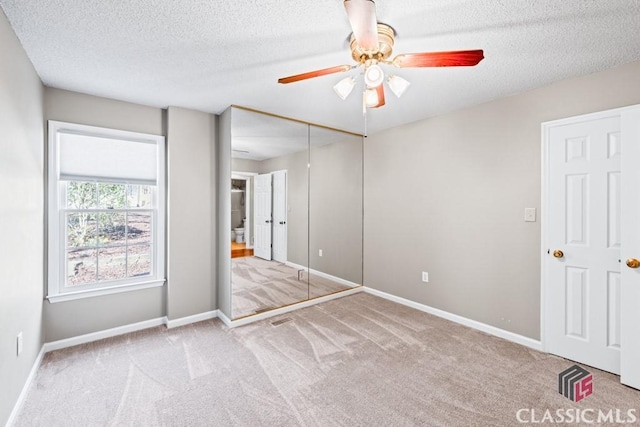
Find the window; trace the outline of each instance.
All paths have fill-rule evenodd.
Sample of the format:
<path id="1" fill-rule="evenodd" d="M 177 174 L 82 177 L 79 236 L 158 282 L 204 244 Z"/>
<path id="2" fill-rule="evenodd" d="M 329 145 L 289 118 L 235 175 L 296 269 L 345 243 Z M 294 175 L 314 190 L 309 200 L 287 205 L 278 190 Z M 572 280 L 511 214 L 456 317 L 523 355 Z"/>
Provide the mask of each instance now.
<path id="1" fill-rule="evenodd" d="M 53 121 L 49 121 L 49 159 L 48 184 L 49 188 L 48 297 L 52 302 L 162 285 L 164 280 L 164 137 Z"/>

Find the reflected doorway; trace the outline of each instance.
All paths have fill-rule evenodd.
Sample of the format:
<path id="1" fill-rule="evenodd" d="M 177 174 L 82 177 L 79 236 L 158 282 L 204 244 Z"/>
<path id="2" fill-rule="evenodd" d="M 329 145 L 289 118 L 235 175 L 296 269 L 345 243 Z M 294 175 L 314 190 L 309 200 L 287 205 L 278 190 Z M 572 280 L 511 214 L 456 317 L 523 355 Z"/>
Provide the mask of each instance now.
<path id="1" fill-rule="evenodd" d="M 253 205 L 252 201 L 253 197 L 253 180 L 256 173 L 246 172 L 232 172 L 231 189 L 231 258 L 254 255 L 253 240 Z"/>
<path id="2" fill-rule="evenodd" d="M 232 224 L 244 227 L 241 229 L 233 228 L 232 239 L 232 257 L 239 257 L 242 249 L 244 256 L 251 255 L 267 260 L 273 260 L 283 263 L 287 262 L 287 171 L 283 170 L 262 174 L 253 173 L 243 184 L 238 184 L 236 180 L 232 180 L 232 193 L 240 193 L 240 202 L 232 197 Z M 234 176 L 242 176 L 242 172 L 233 172 Z"/>

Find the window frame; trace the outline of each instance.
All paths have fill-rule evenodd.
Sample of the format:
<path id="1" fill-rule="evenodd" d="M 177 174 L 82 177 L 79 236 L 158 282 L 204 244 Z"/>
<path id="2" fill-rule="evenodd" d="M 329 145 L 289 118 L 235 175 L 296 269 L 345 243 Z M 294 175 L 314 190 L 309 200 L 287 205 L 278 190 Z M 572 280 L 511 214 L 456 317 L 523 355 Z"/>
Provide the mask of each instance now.
<path id="1" fill-rule="evenodd" d="M 165 259 L 166 188 L 165 153 L 165 140 L 164 136 L 48 120 L 48 133 L 47 210 L 48 239 L 47 246 L 47 298 L 51 303 L 162 286 L 166 282 Z M 59 135 L 64 133 L 142 143 L 156 144 L 156 186 L 152 186 L 154 205 L 152 209 L 142 209 L 151 212 L 153 225 L 151 235 L 151 260 L 152 270 L 150 275 L 78 285 L 66 286 L 66 254 L 67 250 L 66 217 L 69 209 L 66 205 L 66 184 L 70 179 L 60 179 L 60 162 Z M 77 181 L 139 185 L 143 183 L 125 179 L 115 181 L 101 177 L 83 176 L 73 178 Z"/>

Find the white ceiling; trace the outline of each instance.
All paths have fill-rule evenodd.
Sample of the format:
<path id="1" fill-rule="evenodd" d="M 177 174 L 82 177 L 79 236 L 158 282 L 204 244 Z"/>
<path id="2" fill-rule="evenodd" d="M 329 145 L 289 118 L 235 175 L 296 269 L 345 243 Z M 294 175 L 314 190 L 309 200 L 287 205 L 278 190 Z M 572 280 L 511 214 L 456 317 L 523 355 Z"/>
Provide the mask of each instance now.
<path id="1" fill-rule="evenodd" d="M 274 0 L 205 1 L 199 0 L 144 0 L 115 2 L 100 0 L 0 0 L 1 5 L 45 85 L 159 107 L 180 106 L 219 114 L 232 103 L 356 132 L 364 132 L 360 97 L 354 93 L 346 102 L 338 99 L 331 87 L 345 75 L 332 75 L 287 85 L 277 85 L 277 78 L 325 67 L 352 63 L 347 42 L 350 29 L 341 0 L 290 1 Z M 369 133 L 549 84 L 554 81 L 595 72 L 640 59 L 640 0 L 377 0 L 377 20 L 392 25 L 398 33 L 394 53 L 484 48 L 486 58 L 476 67 L 397 70 L 413 84 L 399 101 L 388 92 L 387 105 L 368 114 Z"/>

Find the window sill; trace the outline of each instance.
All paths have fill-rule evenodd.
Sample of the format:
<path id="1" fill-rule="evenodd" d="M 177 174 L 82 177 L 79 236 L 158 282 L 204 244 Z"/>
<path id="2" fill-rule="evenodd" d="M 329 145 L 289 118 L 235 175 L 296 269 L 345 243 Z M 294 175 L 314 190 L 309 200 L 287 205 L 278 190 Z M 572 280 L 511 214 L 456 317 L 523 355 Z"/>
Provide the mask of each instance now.
<path id="1" fill-rule="evenodd" d="M 55 295 L 49 295 L 45 298 L 51 303 L 55 303 L 75 300 L 87 298 L 140 290 L 163 286 L 166 280 L 162 279 L 160 280 L 156 280 L 126 285 L 121 285 L 104 288 L 80 291 L 63 293 Z"/>

